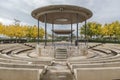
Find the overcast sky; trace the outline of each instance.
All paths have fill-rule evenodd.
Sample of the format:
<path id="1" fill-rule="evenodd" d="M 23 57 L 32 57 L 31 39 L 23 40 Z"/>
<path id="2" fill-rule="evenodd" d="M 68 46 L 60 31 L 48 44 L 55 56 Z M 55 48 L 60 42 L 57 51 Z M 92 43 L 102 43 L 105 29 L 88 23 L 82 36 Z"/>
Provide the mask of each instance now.
<path id="1" fill-rule="evenodd" d="M 95 21 L 103 24 L 112 22 L 118 20 L 120 21 L 120 0 L 0 0 L 0 22 L 1 22 L 5 24 L 11 24 L 13 23 L 13 19 L 15 18 L 21 21 L 21 25 L 22 24 L 34 25 L 38 23 L 37 22 L 34 18 L 31 17 L 31 11 L 32 11 L 37 8 L 42 6 L 58 4 L 67 4 L 79 6 L 84 7 L 90 9 L 93 13 L 93 17 L 88 21 Z"/>

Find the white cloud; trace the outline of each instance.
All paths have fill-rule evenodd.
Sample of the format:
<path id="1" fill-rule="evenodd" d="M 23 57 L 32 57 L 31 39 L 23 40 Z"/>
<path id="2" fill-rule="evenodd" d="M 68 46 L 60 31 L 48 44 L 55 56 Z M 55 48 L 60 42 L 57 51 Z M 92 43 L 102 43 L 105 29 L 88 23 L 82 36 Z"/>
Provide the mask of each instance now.
<path id="1" fill-rule="evenodd" d="M 9 24 L 13 23 L 13 21 L 9 19 L 1 18 L 0 17 L 0 22 L 2 22 L 4 24 Z"/>
<path id="2" fill-rule="evenodd" d="M 31 16 L 31 11 L 39 7 L 48 5 L 63 4 L 75 5 L 85 7 L 91 10 L 92 10 L 93 14 L 93 17 L 87 21 L 94 21 L 98 22 L 103 23 L 103 24 L 107 22 L 108 23 L 116 20 L 120 20 L 120 9 L 119 9 L 120 7 L 119 2 L 120 4 L 120 0 L 0 0 L 0 21 L 6 24 L 10 24 L 13 23 L 13 19 L 15 18 L 20 20 L 22 24 L 27 24 L 32 25 L 37 24 L 37 20 L 33 19 Z M 47 28 L 50 29 L 47 31 L 51 31 L 51 27 Z M 41 25 L 44 26 L 44 24 Z M 74 29 L 76 29 L 75 26 Z M 59 26 L 58 28 L 60 28 Z"/>

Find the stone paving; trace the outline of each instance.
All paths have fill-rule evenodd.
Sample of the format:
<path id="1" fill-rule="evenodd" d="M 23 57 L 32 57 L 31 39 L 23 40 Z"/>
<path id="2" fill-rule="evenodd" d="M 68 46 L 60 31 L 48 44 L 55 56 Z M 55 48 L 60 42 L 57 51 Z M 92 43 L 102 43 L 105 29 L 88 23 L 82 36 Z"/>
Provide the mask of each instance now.
<path id="1" fill-rule="evenodd" d="M 49 46 L 45 47 L 45 48 L 41 46 L 41 49 L 43 49 L 43 51 L 41 55 L 38 55 L 35 51 L 35 49 L 27 51 L 24 51 L 23 47 L 25 47 L 32 48 L 23 44 L 6 45 L 4 44 L 2 47 L 0 44 L 0 75 L 0 80 L 21 80 L 23 75 L 20 75 L 20 74 L 25 72 L 29 74 L 24 74 L 24 79 L 23 80 L 64 80 L 115 80 L 120 80 L 120 74 L 119 76 L 120 70 L 120 62 L 119 64 L 120 58 L 120 45 L 116 44 L 105 44 L 99 45 L 96 43 L 93 44 L 95 45 L 91 44 L 96 47 L 90 47 L 92 48 L 88 49 L 88 54 L 84 55 L 80 54 L 78 55 L 79 52 L 78 49 L 81 50 L 81 49 L 80 45 L 78 48 L 75 46 L 61 46 L 55 46 L 57 47 Z M 18 51 L 19 46 L 23 51 L 19 53 L 13 53 L 13 49 L 15 48 Z M 50 51 L 51 49 L 54 50 L 54 56 Z M 21 77 L 21 78 L 16 79 L 17 77 L 15 76 Z M 31 79 L 27 79 L 29 78 L 26 76 L 30 76 Z M 12 73 L 9 76 L 8 72 Z M 97 51 L 93 50 L 95 49 L 99 49 Z M 17 71 L 19 68 L 21 72 Z M 11 51 L 8 55 L 9 50 L 11 50 Z M 74 54 L 70 54 L 70 52 L 72 53 Z M 13 48 L 10 47 L 15 47 Z M 98 74 L 95 73 L 100 73 Z"/>
<path id="2" fill-rule="evenodd" d="M 73 75 L 70 70 L 66 64 L 66 62 L 55 62 L 52 66 L 48 66 L 47 71 L 45 74 L 42 78 L 42 80 L 74 80 L 73 77 L 74 79 Z"/>

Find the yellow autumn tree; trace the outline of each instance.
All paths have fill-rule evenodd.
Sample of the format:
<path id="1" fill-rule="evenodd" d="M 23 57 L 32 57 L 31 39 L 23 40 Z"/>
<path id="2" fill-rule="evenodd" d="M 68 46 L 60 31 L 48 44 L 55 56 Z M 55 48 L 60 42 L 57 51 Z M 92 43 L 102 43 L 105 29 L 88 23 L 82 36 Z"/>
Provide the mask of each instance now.
<path id="1" fill-rule="evenodd" d="M 45 34 L 45 32 L 43 28 L 41 27 L 39 30 L 40 33 L 39 36 L 42 40 Z"/>
<path id="2" fill-rule="evenodd" d="M 3 25 L 1 22 L 0 25 L 0 34 L 2 34 L 11 38 L 17 38 L 15 39 L 19 38 L 18 39 L 24 38 L 28 39 L 28 38 L 32 39 L 36 39 L 38 36 L 38 29 L 36 25 L 32 26 L 26 25 L 18 25 L 20 24 L 12 25 L 14 24 L 8 25 Z M 44 32 L 45 33 L 43 28 L 41 26 L 39 30 L 40 33 L 39 36 L 41 40 L 44 36 Z"/>
<path id="3" fill-rule="evenodd" d="M 0 23 L 0 34 L 3 34 L 3 25 L 4 24 Z"/>
<path id="4" fill-rule="evenodd" d="M 34 39 L 38 38 L 37 37 L 37 26 L 35 24 L 32 28 L 32 32 L 31 37 Z"/>
<path id="5" fill-rule="evenodd" d="M 16 32 L 15 34 L 16 30 L 14 26 L 15 25 L 7 25 L 9 26 L 5 26 L 4 30 L 5 28 L 4 35 L 5 35 L 11 38 L 14 38 L 16 34 Z"/>
<path id="6" fill-rule="evenodd" d="M 114 24 L 105 24 L 102 28 L 102 35 L 106 36 L 111 38 L 114 34 L 115 31 Z"/>
<path id="7" fill-rule="evenodd" d="M 36 39 L 38 36 L 38 29 L 36 25 L 32 26 L 27 26 L 26 29 L 26 33 L 25 33 L 27 38 L 29 38 Z M 43 28 L 40 28 L 39 31 L 40 32 L 39 37 L 42 39 L 44 37 L 44 33 L 45 33 Z"/>
<path id="8" fill-rule="evenodd" d="M 91 39 L 92 37 L 93 36 L 100 36 L 101 28 L 102 25 L 100 23 L 92 22 L 88 22 L 87 24 L 86 31 L 87 37 L 88 35 Z M 80 34 L 85 34 L 85 25 L 83 25 L 80 30 Z"/>
<path id="9" fill-rule="evenodd" d="M 16 30 L 15 33 L 15 37 L 20 39 L 21 38 L 25 37 L 24 36 L 24 30 L 23 26 L 17 25 L 15 26 L 14 26 Z"/>

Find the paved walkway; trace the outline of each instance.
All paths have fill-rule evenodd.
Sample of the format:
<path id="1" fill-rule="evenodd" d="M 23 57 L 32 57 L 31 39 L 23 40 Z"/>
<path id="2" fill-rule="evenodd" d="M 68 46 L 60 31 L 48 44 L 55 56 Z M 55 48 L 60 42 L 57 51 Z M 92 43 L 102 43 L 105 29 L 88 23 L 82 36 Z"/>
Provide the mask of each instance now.
<path id="1" fill-rule="evenodd" d="M 43 74 L 42 80 L 74 80 L 73 77 L 73 75 L 66 64 L 66 62 L 59 62 L 55 61 L 55 62 L 52 66 L 48 66 L 47 71 L 45 74 L 44 76 Z"/>

